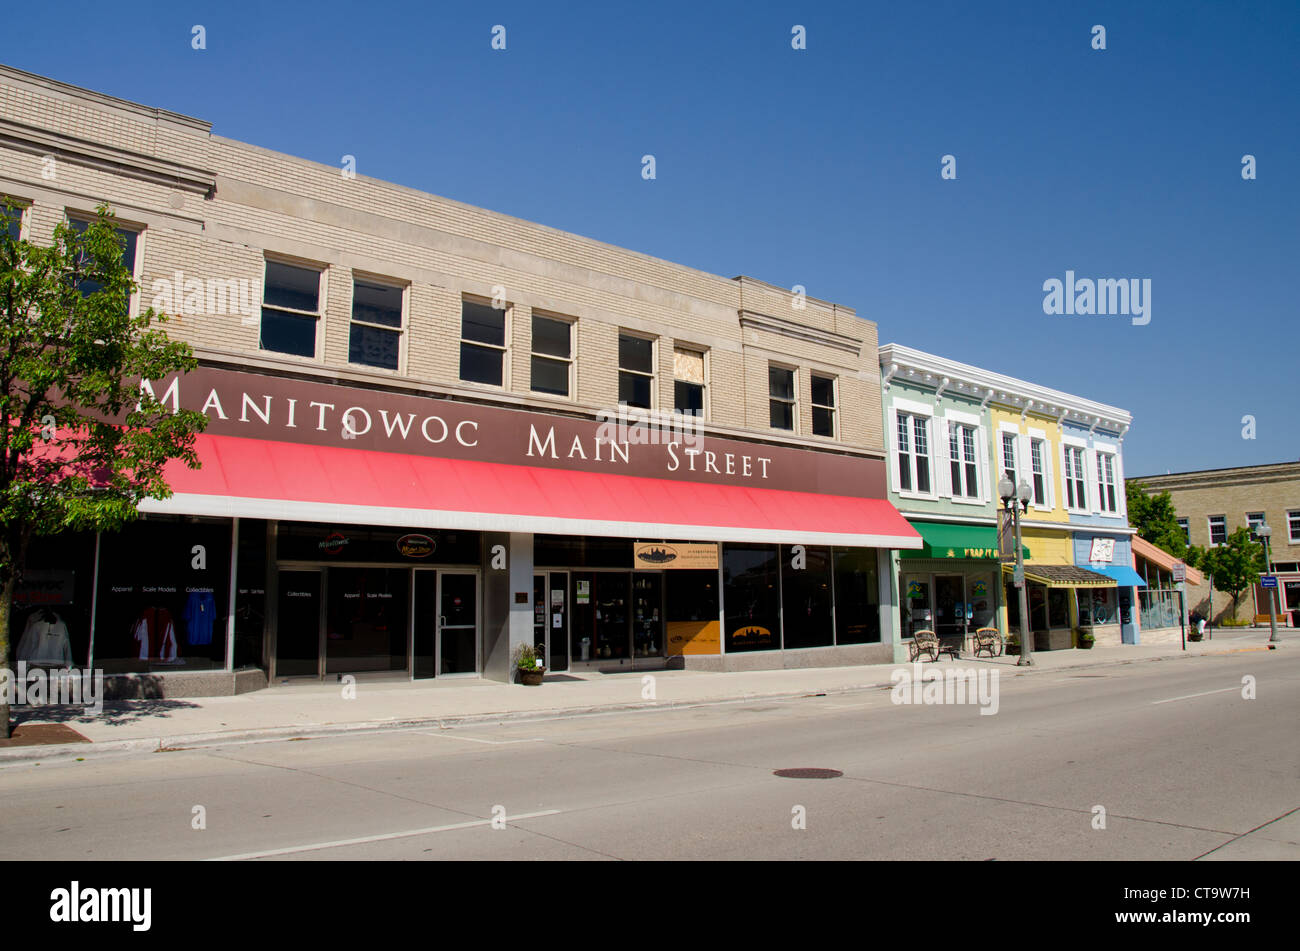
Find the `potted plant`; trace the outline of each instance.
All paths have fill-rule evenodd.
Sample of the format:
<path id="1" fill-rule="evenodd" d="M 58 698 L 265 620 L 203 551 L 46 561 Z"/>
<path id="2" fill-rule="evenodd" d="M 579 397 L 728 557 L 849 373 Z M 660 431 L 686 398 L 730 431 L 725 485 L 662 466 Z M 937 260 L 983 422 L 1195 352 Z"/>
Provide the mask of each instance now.
<path id="1" fill-rule="evenodd" d="M 524 644 L 517 648 L 515 654 L 515 664 L 517 671 L 519 683 L 528 686 L 536 686 L 542 684 L 545 668 L 542 664 L 535 648 L 530 644 Z"/>
<path id="2" fill-rule="evenodd" d="M 1079 649 L 1091 649 L 1094 645 L 1095 637 L 1092 631 L 1084 629 L 1080 631 L 1077 645 Z"/>

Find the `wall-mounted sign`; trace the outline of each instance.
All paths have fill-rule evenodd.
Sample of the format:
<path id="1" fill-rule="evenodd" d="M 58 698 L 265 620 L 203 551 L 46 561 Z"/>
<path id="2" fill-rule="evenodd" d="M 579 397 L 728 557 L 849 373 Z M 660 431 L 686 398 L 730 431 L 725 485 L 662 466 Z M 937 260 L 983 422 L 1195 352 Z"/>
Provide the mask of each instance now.
<path id="1" fill-rule="evenodd" d="M 319 548 L 323 553 L 331 555 L 336 555 L 342 552 L 349 542 L 349 539 L 341 533 L 337 532 L 332 532 L 323 540 L 319 544 Z"/>
<path id="2" fill-rule="evenodd" d="M 718 546 L 714 544 L 660 543 L 647 543 L 637 542 L 634 546 L 634 568 L 718 570 Z"/>
<path id="3" fill-rule="evenodd" d="M 590 580 L 576 580 L 576 595 L 575 600 L 577 604 L 582 605 L 590 604 L 590 596 L 591 584 Z"/>
<path id="4" fill-rule="evenodd" d="M 1113 561 L 1115 542 L 1114 538 L 1098 538 L 1092 538 L 1089 559 L 1090 563 L 1108 564 Z"/>
<path id="5" fill-rule="evenodd" d="M 748 625 L 735 630 L 731 635 L 731 640 L 746 647 L 770 644 L 772 640 L 772 635 L 769 629 L 756 625 Z"/>
<path id="6" fill-rule="evenodd" d="M 925 593 L 923 587 L 923 583 L 919 581 L 909 581 L 907 584 L 907 598 L 912 599 L 921 599 L 925 597 Z"/>
<path id="7" fill-rule="evenodd" d="M 402 556 L 417 558 L 426 558 L 436 550 L 436 542 L 427 535 L 419 534 L 408 534 L 403 536 L 396 541 L 397 549 Z"/>
<path id="8" fill-rule="evenodd" d="M 987 596 L 987 583 L 982 580 L 973 581 L 972 588 L 972 596 L 978 598 L 982 598 Z"/>

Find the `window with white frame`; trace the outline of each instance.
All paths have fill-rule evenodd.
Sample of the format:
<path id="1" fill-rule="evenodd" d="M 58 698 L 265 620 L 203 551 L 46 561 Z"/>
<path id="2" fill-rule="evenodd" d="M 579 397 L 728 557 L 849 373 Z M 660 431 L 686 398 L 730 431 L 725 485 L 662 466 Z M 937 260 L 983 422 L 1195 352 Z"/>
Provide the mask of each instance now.
<path id="1" fill-rule="evenodd" d="M 462 299 L 462 328 L 460 350 L 460 380 L 503 387 L 505 379 L 506 339 L 506 309 L 467 299 Z"/>
<path id="2" fill-rule="evenodd" d="M 264 350 L 306 357 L 316 357 L 317 331 L 322 312 L 320 299 L 321 269 L 291 264 L 267 259 L 265 267 L 259 346 Z"/>
<path id="3" fill-rule="evenodd" d="M 1032 474 L 1033 504 L 1037 506 L 1045 506 L 1047 498 L 1046 491 L 1045 454 L 1044 439 L 1032 438 L 1030 442 L 1030 457 Z"/>
<path id="4" fill-rule="evenodd" d="M 1226 525 L 1226 515 L 1213 515 L 1208 517 L 1209 538 L 1211 545 L 1219 545 L 1225 543 L 1227 538 Z"/>
<path id="5" fill-rule="evenodd" d="M 140 229 L 118 226 L 114 226 L 113 230 L 122 247 L 122 263 L 133 279 L 136 277 L 137 252 L 140 234 Z M 102 289 L 102 284 L 85 277 L 78 284 L 78 290 L 85 296 L 89 296 Z M 70 215 L 68 220 L 71 227 L 78 235 L 83 234 L 90 225 L 93 219 L 74 216 Z"/>
<path id="6" fill-rule="evenodd" d="M 769 368 L 769 392 L 770 428 L 793 431 L 797 417 L 796 389 L 795 370 L 773 364 Z"/>
<path id="7" fill-rule="evenodd" d="M 652 339 L 624 332 L 619 335 L 619 391 L 618 395 L 619 403 L 632 407 L 649 409 L 652 405 L 654 374 L 654 343 Z"/>
<path id="8" fill-rule="evenodd" d="M 1292 510 L 1287 512 L 1289 539 L 1290 545 L 1300 544 L 1300 510 Z"/>
<path id="9" fill-rule="evenodd" d="M 899 486 L 902 491 L 913 491 L 927 494 L 931 492 L 928 439 L 928 418 L 911 413 L 899 412 L 897 416 L 897 427 L 899 474 Z"/>
<path id="10" fill-rule="evenodd" d="M 1186 544 L 1191 544 L 1190 531 L 1190 523 L 1188 517 L 1178 517 L 1176 520 L 1184 535 Z"/>
<path id="11" fill-rule="evenodd" d="M 813 433 L 820 436 L 835 437 L 835 394 L 836 378 L 811 374 L 811 396 Z"/>
<path id="12" fill-rule="evenodd" d="M 702 419 L 705 411 L 706 381 L 705 351 L 682 346 L 674 346 L 674 410 L 680 413 Z"/>
<path id="13" fill-rule="evenodd" d="M 1115 460 L 1114 454 L 1099 452 L 1096 455 L 1097 461 L 1098 491 L 1101 510 L 1106 513 L 1118 513 L 1118 503 L 1116 487 Z"/>
<path id="14" fill-rule="evenodd" d="M 957 423 L 949 423 L 949 452 L 952 492 L 954 498 L 977 498 L 979 494 L 978 486 L 976 450 L 976 427 Z"/>
<path id="15" fill-rule="evenodd" d="M 1083 447 L 1066 445 L 1064 449 L 1064 478 L 1066 489 L 1067 508 L 1087 510 L 1086 473 L 1084 459 L 1085 453 Z"/>
<path id="16" fill-rule="evenodd" d="M 1261 512 L 1253 512 L 1251 513 L 1246 513 L 1247 526 L 1250 534 L 1253 539 L 1257 539 L 1257 529 L 1265 523 L 1265 514 Z"/>
<path id="17" fill-rule="evenodd" d="M 399 367 L 400 342 L 402 333 L 404 288 L 397 285 L 354 277 L 353 297 L 349 344 L 349 362 L 396 371 Z"/>
<path id="18" fill-rule="evenodd" d="M 1004 477 L 1011 481 L 1014 486 L 1018 483 L 1015 446 L 1016 434 L 1008 431 L 1001 432 L 1003 471 Z"/>
<path id="19" fill-rule="evenodd" d="M 530 375 L 530 387 L 532 391 L 564 397 L 570 396 L 572 369 L 572 332 L 573 324 L 569 321 L 533 313 L 531 322 L 532 340 Z"/>

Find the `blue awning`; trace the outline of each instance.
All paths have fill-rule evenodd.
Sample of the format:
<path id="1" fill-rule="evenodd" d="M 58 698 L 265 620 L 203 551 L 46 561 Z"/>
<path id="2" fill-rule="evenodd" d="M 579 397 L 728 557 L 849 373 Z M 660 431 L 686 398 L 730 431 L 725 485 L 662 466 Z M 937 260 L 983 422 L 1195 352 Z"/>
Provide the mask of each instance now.
<path id="1" fill-rule="evenodd" d="M 1115 565 L 1103 566 L 1090 564 L 1086 566 L 1088 570 L 1103 574 L 1115 580 L 1120 587 L 1145 587 L 1145 581 L 1132 567 Z"/>

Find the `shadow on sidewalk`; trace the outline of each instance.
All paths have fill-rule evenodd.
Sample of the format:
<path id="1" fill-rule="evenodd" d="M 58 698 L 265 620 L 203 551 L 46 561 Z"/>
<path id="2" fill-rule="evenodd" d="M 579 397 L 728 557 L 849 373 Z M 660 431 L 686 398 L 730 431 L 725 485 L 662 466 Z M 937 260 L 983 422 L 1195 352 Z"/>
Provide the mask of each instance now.
<path id="1" fill-rule="evenodd" d="M 82 706 L 60 705 L 11 707 L 11 722 L 15 725 L 27 723 L 98 723 L 116 726 L 152 717 L 169 717 L 173 711 L 198 708 L 200 704 L 180 699 L 148 699 L 142 700 L 104 702 L 102 712 L 95 713 Z"/>

